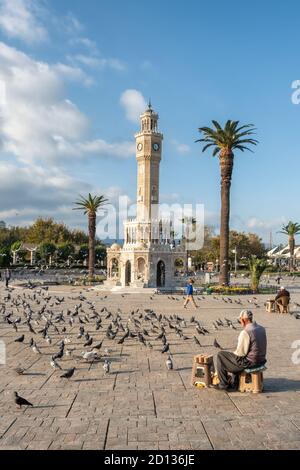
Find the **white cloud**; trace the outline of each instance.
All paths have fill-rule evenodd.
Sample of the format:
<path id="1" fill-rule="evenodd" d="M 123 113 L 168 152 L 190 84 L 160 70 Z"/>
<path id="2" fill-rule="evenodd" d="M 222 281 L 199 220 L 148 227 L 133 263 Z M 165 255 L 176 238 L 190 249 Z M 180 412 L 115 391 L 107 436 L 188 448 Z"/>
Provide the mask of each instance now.
<path id="1" fill-rule="evenodd" d="M 284 217 L 282 217 L 274 219 L 268 221 L 266 220 L 262 220 L 256 217 L 251 217 L 246 223 L 246 224 L 249 229 L 256 230 L 262 230 L 269 231 L 275 228 L 281 227 L 284 222 Z"/>
<path id="2" fill-rule="evenodd" d="M 34 60 L 25 54 L 0 42 L 0 79 L 5 85 L 6 101 L 2 107 L 1 136 L 3 150 L 16 156 L 22 162 L 48 162 L 58 161 L 63 162 L 64 157 L 79 157 L 94 155 L 99 157 L 108 156 L 119 158 L 129 157 L 132 153 L 132 144 L 128 142 L 114 143 L 108 143 L 101 139 L 91 140 L 87 138 L 89 127 L 89 120 L 74 103 L 65 98 L 65 80 L 74 80 L 87 84 L 88 76 L 79 68 L 68 66 L 64 64 L 56 64 L 52 65 Z"/>
<path id="3" fill-rule="evenodd" d="M 91 141 L 79 142 L 73 143 L 62 138 L 62 137 L 58 135 L 53 137 L 56 142 L 58 151 L 60 155 L 68 156 L 73 157 L 82 157 L 88 155 L 101 155 L 109 157 L 109 156 L 121 158 L 129 158 L 133 156 L 135 152 L 135 146 L 133 142 L 127 141 L 119 143 L 115 143 L 111 144 L 102 139 L 99 139 Z"/>
<path id="4" fill-rule="evenodd" d="M 177 152 L 182 154 L 189 153 L 191 149 L 190 146 L 186 145 L 187 144 L 180 143 L 176 140 L 172 140 L 171 142 L 172 144 L 175 148 Z"/>
<path id="5" fill-rule="evenodd" d="M 123 71 L 127 69 L 124 63 L 117 59 L 105 58 L 101 57 L 98 53 L 94 55 L 77 54 L 73 56 L 67 56 L 67 59 L 73 64 L 79 63 L 81 65 L 93 68 L 110 68 L 119 71 Z"/>
<path id="6" fill-rule="evenodd" d="M 21 40 L 30 43 L 35 43 L 44 41 L 48 38 L 48 34 L 40 19 L 42 10 L 40 4 L 35 0 L 0 0 L 0 27 L 7 36 Z"/>
<path id="7" fill-rule="evenodd" d="M 69 40 L 69 44 L 72 46 L 83 46 L 93 53 L 97 53 L 98 51 L 97 44 L 93 41 L 88 38 L 84 37 L 76 37 Z"/>
<path id="8" fill-rule="evenodd" d="M 53 168 L 44 168 L 37 166 L 20 167 L 13 164 L 5 164 L 0 161 L 0 219 L 5 221 L 9 224 L 16 224 L 25 225 L 30 223 L 40 216 L 45 217 L 53 217 L 57 220 L 61 220 L 73 226 L 81 225 L 86 227 L 86 217 L 80 213 L 72 211 L 73 206 L 78 194 L 87 195 L 89 191 L 95 194 L 104 194 L 112 204 L 116 205 L 119 195 L 123 193 L 120 188 L 116 187 L 99 188 L 62 173 L 61 169 Z"/>
<path id="9" fill-rule="evenodd" d="M 137 90 L 133 89 L 128 89 L 121 94 L 120 102 L 125 111 L 127 119 L 134 122 L 138 122 L 140 114 L 144 112 L 147 106 L 146 101 L 141 92 Z"/>
<path id="10" fill-rule="evenodd" d="M 63 19 L 63 23 L 62 23 L 66 31 L 67 32 L 73 34 L 77 34 L 83 31 L 84 30 L 84 26 L 72 12 L 69 12 Z"/>
<path id="11" fill-rule="evenodd" d="M 95 83 L 94 79 L 86 74 L 81 68 L 77 67 L 73 67 L 65 64 L 59 63 L 58 63 L 53 66 L 53 70 L 57 71 L 60 75 L 60 76 L 64 76 L 67 79 L 80 82 L 87 86 L 93 85 Z"/>

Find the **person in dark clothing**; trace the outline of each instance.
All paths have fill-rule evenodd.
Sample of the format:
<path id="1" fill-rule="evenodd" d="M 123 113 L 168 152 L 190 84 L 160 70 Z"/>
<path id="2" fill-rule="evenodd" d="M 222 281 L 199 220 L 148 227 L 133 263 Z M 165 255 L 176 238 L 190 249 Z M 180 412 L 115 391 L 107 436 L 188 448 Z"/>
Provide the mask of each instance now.
<path id="1" fill-rule="evenodd" d="M 11 279 L 11 273 L 9 269 L 8 268 L 5 270 L 5 274 L 4 275 L 6 288 L 8 288 L 10 279 Z"/>
<path id="2" fill-rule="evenodd" d="M 239 374 L 246 368 L 256 367 L 266 364 L 266 359 L 267 341 L 265 328 L 253 321 L 253 313 L 248 310 L 244 310 L 240 313 L 239 320 L 243 327 L 243 331 L 239 335 L 237 348 L 235 352 L 225 351 L 220 351 L 217 356 L 217 370 L 219 381 L 219 385 L 215 386 L 216 389 L 224 391 L 237 388 Z M 232 373 L 232 381 L 229 380 L 229 373 Z"/>

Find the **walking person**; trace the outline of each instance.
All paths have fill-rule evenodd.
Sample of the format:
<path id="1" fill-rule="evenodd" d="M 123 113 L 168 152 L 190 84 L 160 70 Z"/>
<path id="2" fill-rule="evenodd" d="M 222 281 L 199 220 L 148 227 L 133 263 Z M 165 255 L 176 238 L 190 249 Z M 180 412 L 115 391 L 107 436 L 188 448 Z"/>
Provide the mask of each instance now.
<path id="1" fill-rule="evenodd" d="M 11 272 L 8 267 L 5 271 L 4 277 L 5 281 L 6 288 L 10 287 L 9 286 L 9 282 L 11 278 Z"/>
<path id="2" fill-rule="evenodd" d="M 189 302 L 191 302 L 193 304 L 194 308 L 198 308 L 194 300 L 193 293 L 193 286 L 194 282 L 193 279 L 190 279 L 186 289 L 186 294 L 187 296 L 184 304 L 184 308 L 186 308 L 188 303 Z"/>

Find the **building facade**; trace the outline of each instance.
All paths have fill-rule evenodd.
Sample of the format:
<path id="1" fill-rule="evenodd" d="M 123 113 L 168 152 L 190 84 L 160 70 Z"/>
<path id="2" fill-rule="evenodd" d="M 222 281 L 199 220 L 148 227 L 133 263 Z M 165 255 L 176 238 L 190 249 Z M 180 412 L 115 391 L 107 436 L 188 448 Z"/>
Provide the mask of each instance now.
<path id="1" fill-rule="evenodd" d="M 135 135 L 136 145 L 137 173 L 137 211 L 135 219 L 127 221 L 124 226 L 124 243 L 123 247 L 115 243 L 107 251 L 107 278 L 106 285 L 114 285 L 126 287 L 174 287 L 179 281 L 179 273 L 187 268 L 187 254 L 183 247 L 175 244 L 172 234 L 172 228 L 169 221 L 162 221 L 159 217 L 159 173 L 162 151 L 163 136 L 158 129 L 158 114 L 154 111 L 149 103 L 148 109 L 140 116 L 141 130 Z"/>

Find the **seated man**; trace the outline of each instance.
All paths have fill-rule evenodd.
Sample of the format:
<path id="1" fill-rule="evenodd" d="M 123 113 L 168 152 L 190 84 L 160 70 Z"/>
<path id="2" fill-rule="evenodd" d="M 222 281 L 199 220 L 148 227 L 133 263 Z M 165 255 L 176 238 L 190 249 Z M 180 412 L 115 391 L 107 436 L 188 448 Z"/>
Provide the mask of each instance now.
<path id="1" fill-rule="evenodd" d="M 290 295 L 289 291 L 286 290 L 285 287 L 281 287 L 279 292 L 275 298 L 275 304 L 277 308 L 277 311 L 281 311 L 280 306 L 284 307 L 285 306 L 289 304 L 290 299 Z"/>
<path id="2" fill-rule="evenodd" d="M 217 372 L 220 383 L 213 388 L 224 391 L 237 388 L 237 384 L 238 374 L 247 368 L 259 367 L 266 363 L 266 355 L 267 341 L 265 328 L 259 325 L 254 321 L 252 312 L 248 310 L 242 310 L 239 317 L 239 321 L 243 327 L 243 331 L 239 335 L 237 348 L 235 352 L 224 351 L 220 351 L 217 356 Z M 233 379 L 230 383 L 228 373 L 233 374 Z"/>

